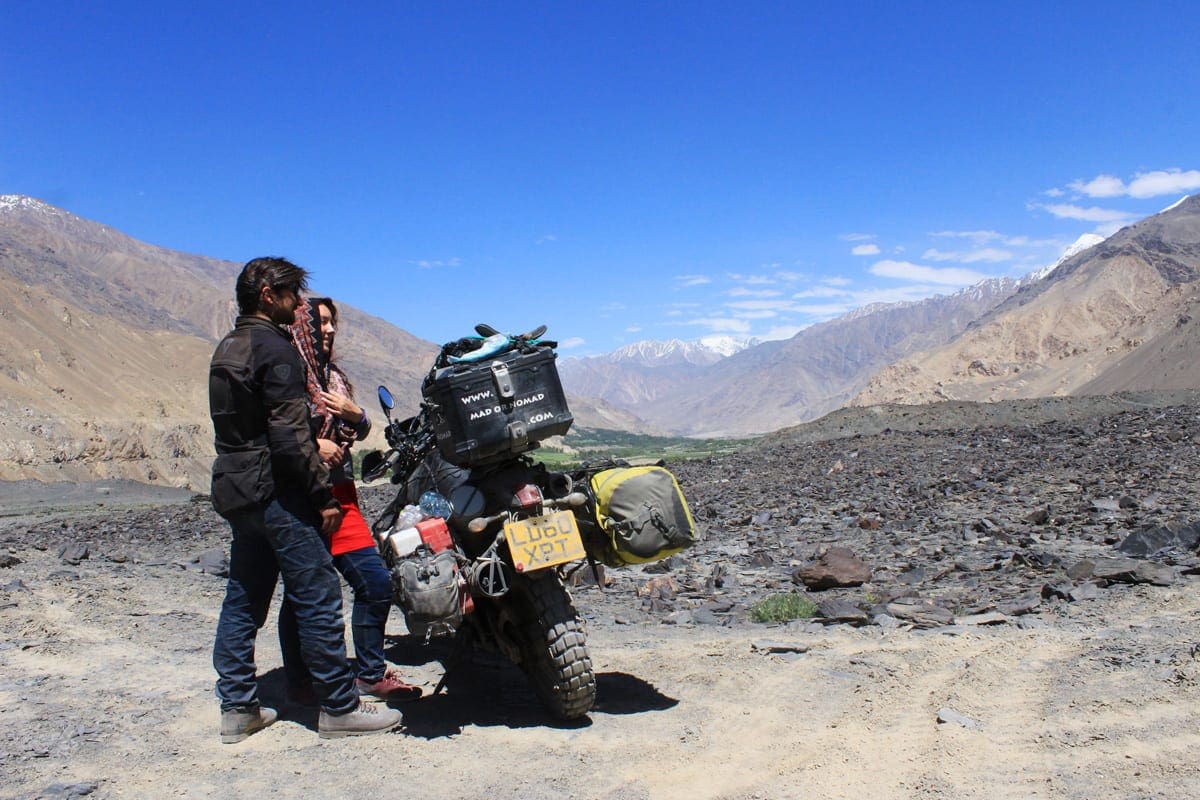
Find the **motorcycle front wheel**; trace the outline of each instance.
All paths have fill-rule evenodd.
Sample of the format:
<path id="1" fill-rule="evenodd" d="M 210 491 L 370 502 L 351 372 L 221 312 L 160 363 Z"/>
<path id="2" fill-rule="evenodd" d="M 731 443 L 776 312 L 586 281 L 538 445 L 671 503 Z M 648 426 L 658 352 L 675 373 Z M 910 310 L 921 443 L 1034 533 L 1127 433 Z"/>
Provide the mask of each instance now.
<path id="1" fill-rule="evenodd" d="M 560 577 L 552 571 L 547 570 L 541 574 L 531 575 L 513 585 L 514 598 L 519 604 L 518 614 L 522 652 L 521 667 L 530 679 L 536 694 L 552 715 L 561 720 L 576 720 L 587 714 L 594 705 L 596 693 L 596 679 L 589 653 L 583 624 Z"/>

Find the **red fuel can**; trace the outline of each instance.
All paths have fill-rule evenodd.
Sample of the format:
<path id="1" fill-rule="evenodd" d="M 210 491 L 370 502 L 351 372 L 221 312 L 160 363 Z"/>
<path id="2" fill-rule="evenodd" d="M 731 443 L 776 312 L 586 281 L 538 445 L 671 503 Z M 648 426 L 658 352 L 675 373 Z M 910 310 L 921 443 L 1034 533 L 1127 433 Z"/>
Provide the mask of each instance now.
<path id="1" fill-rule="evenodd" d="M 435 553 L 448 549 L 453 546 L 451 537 L 445 520 L 439 517 L 431 517 L 417 523 L 415 527 L 419 533 L 423 542 Z"/>

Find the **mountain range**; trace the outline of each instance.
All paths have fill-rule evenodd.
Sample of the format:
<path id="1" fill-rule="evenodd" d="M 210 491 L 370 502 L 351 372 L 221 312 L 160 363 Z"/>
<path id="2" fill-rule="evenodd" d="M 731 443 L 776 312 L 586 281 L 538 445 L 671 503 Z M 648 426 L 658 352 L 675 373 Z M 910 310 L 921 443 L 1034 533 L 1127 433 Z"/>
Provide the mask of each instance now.
<path id="1" fill-rule="evenodd" d="M 207 367 L 215 342 L 231 327 L 236 314 L 233 288 L 241 264 L 177 252 L 138 241 L 111 228 L 25 196 L 0 195 L 0 283 L 6 301 L 0 305 L 0 337 L 8 344 L 0 373 L 0 479 L 78 480 L 115 477 L 204 488 L 213 452 L 211 426 L 207 417 Z M 344 303 L 340 309 L 339 362 L 360 388 L 360 401 L 374 412 L 373 386 L 386 383 L 397 397 L 399 413 L 414 413 L 420 400 L 419 386 L 439 347 Z M 619 427 L 637 424 L 625 414 L 583 397 L 570 401 L 574 413 L 585 425 Z M 380 444 L 378 427 L 372 445 Z"/>
<path id="2" fill-rule="evenodd" d="M 953 294 L 907 303 L 868 306 L 804 330 L 787 340 L 760 342 L 715 337 L 697 342 L 639 342 L 602 356 L 560 359 L 560 371 L 578 427 L 693 436 L 748 436 L 810 421 L 844 405 L 1013 398 L 1200 387 L 1196 358 L 1197 280 L 1200 273 L 1200 199 L 1197 195 L 1104 239 L 1085 239 L 1054 268 L 1019 279 L 992 279 Z M 0 371 L 0 479 L 78 480 L 113 477 L 205 488 L 212 450 L 204 376 L 212 347 L 234 320 L 233 283 L 241 264 L 158 248 L 29 197 L 0 195 L 0 336 L 8 343 Z M 420 381 L 438 346 L 344 304 L 339 360 L 360 387 L 388 383 L 405 412 L 417 408 Z"/>

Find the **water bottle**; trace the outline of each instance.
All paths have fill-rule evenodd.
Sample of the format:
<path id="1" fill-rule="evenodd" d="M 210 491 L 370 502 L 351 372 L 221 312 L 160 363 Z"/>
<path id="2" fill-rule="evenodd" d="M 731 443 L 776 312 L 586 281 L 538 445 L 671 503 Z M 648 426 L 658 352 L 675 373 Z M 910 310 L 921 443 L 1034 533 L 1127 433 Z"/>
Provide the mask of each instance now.
<path id="1" fill-rule="evenodd" d="M 448 500 L 438 492 L 430 490 L 422 494 L 420 500 L 420 509 L 426 517 L 439 517 L 443 519 L 449 519 L 452 513 L 452 509 Z"/>
<path id="2" fill-rule="evenodd" d="M 412 528 L 414 528 L 416 524 L 427 516 L 419 506 L 410 504 L 405 506 L 400 512 L 393 527 L 397 531 Z"/>

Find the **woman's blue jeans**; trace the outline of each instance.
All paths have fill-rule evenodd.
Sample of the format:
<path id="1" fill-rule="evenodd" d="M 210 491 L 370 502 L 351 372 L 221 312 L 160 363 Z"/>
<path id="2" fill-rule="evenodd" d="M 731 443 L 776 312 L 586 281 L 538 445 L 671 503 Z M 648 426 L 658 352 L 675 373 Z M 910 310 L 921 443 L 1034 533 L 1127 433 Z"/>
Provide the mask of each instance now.
<path id="1" fill-rule="evenodd" d="M 230 514 L 229 521 L 233 530 L 228 584 L 217 627 L 212 661 L 219 677 L 215 688 L 223 710 L 258 705 L 255 656 L 256 633 L 264 624 L 277 579 L 282 576 L 285 602 L 292 608 L 299 651 L 312 674 L 313 685 L 326 711 L 341 713 L 353 709 L 359 701 L 353 674 L 346 654 L 340 583 L 319 528 L 317 515 L 304 495 L 282 494 L 264 506 Z"/>
<path id="2" fill-rule="evenodd" d="M 384 676 L 386 669 L 384 650 L 385 628 L 392 602 L 392 586 L 389 574 L 377 550 L 373 546 L 333 556 L 333 564 L 346 580 L 354 595 L 353 608 L 351 618 L 357 677 L 367 683 L 374 683 Z M 297 627 L 297 614 L 286 598 L 280 609 L 278 628 L 285 673 L 289 684 L 299 687 L 313 680 L 300 644 Z"/>

